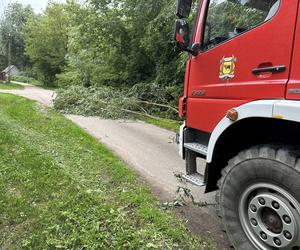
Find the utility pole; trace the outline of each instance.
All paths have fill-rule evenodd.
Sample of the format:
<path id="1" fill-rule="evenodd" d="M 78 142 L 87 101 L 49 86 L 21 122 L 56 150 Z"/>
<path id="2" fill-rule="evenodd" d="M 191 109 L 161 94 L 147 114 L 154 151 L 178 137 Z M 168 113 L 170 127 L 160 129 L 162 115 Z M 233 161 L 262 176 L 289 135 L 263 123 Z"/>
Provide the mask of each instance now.
<path id="1" fill-rule="evenodd" d="M 10 68 L 9 68 L 11 65 L 11 33 L 9 33 L 8 49 L 8 78 L 7 80 L 9 84 L 10 82 Z"/>

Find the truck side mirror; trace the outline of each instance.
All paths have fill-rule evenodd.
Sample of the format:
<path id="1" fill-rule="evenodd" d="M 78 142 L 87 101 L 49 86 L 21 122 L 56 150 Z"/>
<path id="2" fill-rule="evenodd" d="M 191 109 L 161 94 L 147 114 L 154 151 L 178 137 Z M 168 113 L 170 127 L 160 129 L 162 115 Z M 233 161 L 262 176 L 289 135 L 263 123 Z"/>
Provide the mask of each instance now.
<path id="1" fill-rule="evenodd" d="M 181 19 L 182 18 L 187 18 L 189 15 L 191 11 L 192 1 L 193 0 L 178 0 L 177 5 L 177 9 L 176 13 L 177 17 Z"/>
<path id="2" fill-rule="evenodd" d="M 190 43 L 189 30 L 189 26 L 187 22 L 185 20 L 181 19 L 177 19 L 175 25 L 175 41 L 176 39 L 178 49 L 182 50 L 180 51 L 185 51 L 193 55 L 193 56 L 197 56 L 199 53 L 201 49 L 199 44 L 193 44 L 191 48 L 189 47 Z"/>
<path id="3" fill-rule="evenodd" d="M 188 24 L 185 20 L 181 19 L 177 19 L 175 23 L 175 39 L 180 47 L 182 48 L 186 48 L 188 47 L 190 42 L 189 35 L 189 26 Z"/>

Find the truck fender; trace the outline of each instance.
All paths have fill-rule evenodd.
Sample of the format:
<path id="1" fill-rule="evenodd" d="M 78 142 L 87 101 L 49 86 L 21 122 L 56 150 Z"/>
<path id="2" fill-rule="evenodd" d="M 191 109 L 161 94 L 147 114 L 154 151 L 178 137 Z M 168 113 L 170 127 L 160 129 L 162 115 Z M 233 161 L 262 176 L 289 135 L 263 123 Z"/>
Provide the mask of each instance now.
<path id="1" fill-rule="evenodd" d="M 215 148 L 220 137 L 231 125 L 244 119 L 251 118 L 273 118 L 275 113 L 273 108 L 278 106 L 274 105 L 283 101 L 277 100 L 260 100 L 258 101 L 253 101 L 238 107 L 234 108 L 238 113 L 238 117 L 237 121 L 232 121 L 226 117 L 222 119 L 213 131 L 211 135 L 208 147 L 207 157 L 206 159 L 207 163 L 211 163 L 213 159 Z M 283 107 L 282 105 L 277 108 L 282 114 L 284 117 L 284 111 L 289 114 L 286 107 L 285 111 Z M 300 112 L 300 102 L 298 102 L 298 109 Z M 291 117 L 292 113 L 288 116 Z M 279 112 L 278 115 L 279 118 Z M 300 115 L 299 118 L 300 120 Z"/>

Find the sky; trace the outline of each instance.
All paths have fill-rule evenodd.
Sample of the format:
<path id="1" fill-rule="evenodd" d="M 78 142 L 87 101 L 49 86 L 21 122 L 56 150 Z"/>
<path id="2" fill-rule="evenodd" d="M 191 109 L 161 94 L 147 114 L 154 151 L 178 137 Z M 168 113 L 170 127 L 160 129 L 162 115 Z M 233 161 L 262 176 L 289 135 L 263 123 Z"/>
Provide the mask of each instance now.
<path id="1" fill-rule="evenodd" d="M 34 9 L 36 13 L 40 13 L 42 10 L 43 9 L 46 7 L 48 0 L 18 0 L 18 2 L 24 4 L 24 5 L 26 4 L 30 4 Z M 11 2 L 13 2 L 12 0 Z"/>
<path id="2" fill-rule="evenodd" d="M 17 2 L 21 3 L 25 5 L 30 4 L 32 6 L 36 13 L 41 13 L 42 11 L 47 5 L 48 0 L 0 0 L 0 7 L 4 8 L 3 7 L 3 6 L 5 7 L 11 2 Z M 62 0 L 56 1 L 58 2 L 62 2 Z"/>

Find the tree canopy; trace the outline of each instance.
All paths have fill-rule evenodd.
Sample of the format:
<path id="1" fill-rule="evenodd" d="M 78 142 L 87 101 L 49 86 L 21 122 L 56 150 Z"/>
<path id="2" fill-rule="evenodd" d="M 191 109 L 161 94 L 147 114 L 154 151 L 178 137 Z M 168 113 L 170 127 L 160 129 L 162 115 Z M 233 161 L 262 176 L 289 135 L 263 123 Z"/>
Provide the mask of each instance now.
<path id="1" fill-rule="evenodd" d="M 33 9 L 29 5 L 25 6 L 19 3 L 12 3 L 9 4 L 2 17 L 0 21 L 0 65 L 1 69 L 5 68 L 8 64 L 9 48 L 9 41 L 11 44 L 11 64 L 17 65 L 19 68 L 23 69 L 30 66 L 28 58 L 24 53 L 25 49 L 25 45 L 24 36 L 26 25 L 28 21 L 34 14 Z"/>
<path id="2" fill-rule="evenodd" d="M 26 54 L 30 59 L 38 73 L 38 76 L 46 83 L 51 84 L 55 79 L 56 74 L 59 74 L 65 65 L 65 57 L 67 53 L 68 34 L 69 20 L 63 4 L 52 4 L 49 4 L 43 16 L 36 16 L 31 18 L 27 24 L 25 38 L 26 44 L 26 48 L 25 50 Z"/>
<path id="3" fill-rule="evenodd" d="M 79 84 L 101 86 L 105 85 L 116 86 L 131 86 L 137 83 L 146 82 L 153 82 L 164 85 L 175 85 L 182 82 L 182 66 L 177 67 L 180 59 L 179 52 L 174 49 L 173 38 L 173 29 L 175 2 L 168 0 L 157 1 L 153 0 L 110 0 L 87 0 L 84 4 L 80 4 L 75 1 L 69 1 L 65 4 L 58 4 L 50 3 L 43 15 L 32 17 L 27 26 L 25 38 L 26 46 L 26 54 L 30 59 L 39 73 L 39 77 L 50 83 L 56 80 L 67 85 L 75 82 Z"/>
<path id="4" fill-rule="evenodd" d="M 27 14 L 22 23 L 22 31 L 17 33 L 21 36 L 23 46 L 22 55 L 27 61 L 16 59 L 24 70 L 23 74 L 36 78 L 41 82 L 48 85 L 54 84 L 64 88 L 76 91 L 76 86 L 89 87 L 92 92 L 103 93 L 109 89 L 109 93 L 116 92 L 122 94 L 125 99 L 135 100 L 138 105 L 132 105 L 139 111 L 141 101 L 164 104 L 156 107 L 149 104 L 148 112 L 155 115 L 162 110 L 169 111 L 171 117 L 176 117 L 176 104 L 183 87 L 183 77 L 186 55 L 176 49 L 173 39 L 176 1 L 172 0 L 88 0 L 84 1 L 68 0 L 64 3 L 57 3 L 50 0 L 43 14 L 35 15 L 30 7 L 19 5 L 21 17 L 25 9 L 31 14 Z M 87 93 L 83 89 L 81 93 Z M 28 68 L 28 58 L 30 63 Z M 98 88 L 103 88 L 104 92 Z"/>

